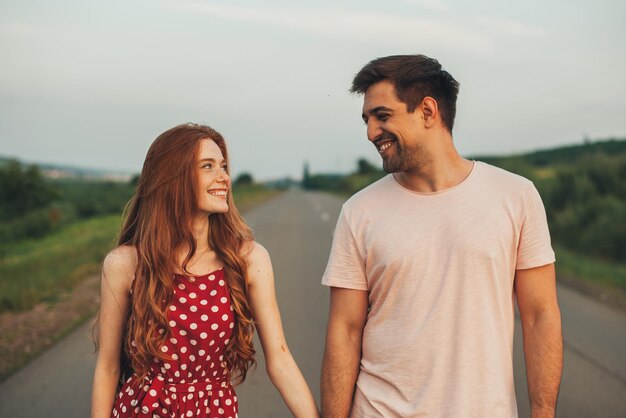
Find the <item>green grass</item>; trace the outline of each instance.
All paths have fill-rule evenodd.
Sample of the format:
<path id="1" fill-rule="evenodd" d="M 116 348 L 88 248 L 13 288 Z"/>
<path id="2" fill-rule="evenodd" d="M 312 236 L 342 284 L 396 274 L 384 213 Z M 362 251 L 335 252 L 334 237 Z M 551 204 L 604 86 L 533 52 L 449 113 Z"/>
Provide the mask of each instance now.
<path id="1" fill-rule="evenodd" d="M 556 258 L 557 260 L 556 265 L 558 273 L 563 275 L 575 277 L 577 279 L 596 284 L 608 289 L 619 289 L 626 292 L 626 265 L 594 258 L 582 255 L 555 245 Z"/>
<path id="2" fill-rule="evenodd" d="M 100 216 L 76 222 L 39 239 L 28 239 L 0 245 L 0 313 L 6 311 L 15 311 L 28 309 L 41 302 L 54 303 L 63 292 L 72 288 L 83 279 L 99 272 L 104 255 L 115 246 L 121 220 L 121 214 Z M 240 187 L 235 193 L 236 204 L 241 212 L 281 192 L 256 185 Z"/>
<path id="3" fill-rule="evenodd" d="M 88 275 L 96 273 L 99 269 L 104 255 L 114 245 L 120 222 L 120 215 L 108 215 L 77 222 L 41 239 L 29 239 L 3 246 L 3 255 L 0 261 L 0 311 L 27 309 L 40 302 L 54 302 L 61 292 L 70 288 Z"/>

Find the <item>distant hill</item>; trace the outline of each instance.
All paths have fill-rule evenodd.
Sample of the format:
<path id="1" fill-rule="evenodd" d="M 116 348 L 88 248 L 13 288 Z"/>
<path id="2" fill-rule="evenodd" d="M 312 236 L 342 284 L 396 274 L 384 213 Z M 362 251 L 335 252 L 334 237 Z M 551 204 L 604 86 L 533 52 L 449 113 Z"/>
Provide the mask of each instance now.
<path id="1" fill-rule="evenodd" d="M 471 158 L 474 159 L 497 165 L 523 161 L 525 163 L 535 167 L 543 167 L 552 165 L 571 164 L 579 162 L 583 159 L 592 156 L 602 155 L 611 156 L 618 156 L 622 154 L 626 154 L 626 139 L 611 138 L 606 140 L 588 141 L 579 145 L 573 145 L 558 147 L 521 154 L 506 156 L 475 156 Z"/>
<path id="2" fill-rule="evenodd" d="M 14 158 L 0 156 L 0 167 L 10 161 L 18 161 L 24 165 L 36 165 L 41 171 L 44 176 L 51 179 L 68 179 L 102 181 L 128 182 L 133 177 L 133 173 L 109 170 L 84 168 L 66 165 L 20 161 Z"/>

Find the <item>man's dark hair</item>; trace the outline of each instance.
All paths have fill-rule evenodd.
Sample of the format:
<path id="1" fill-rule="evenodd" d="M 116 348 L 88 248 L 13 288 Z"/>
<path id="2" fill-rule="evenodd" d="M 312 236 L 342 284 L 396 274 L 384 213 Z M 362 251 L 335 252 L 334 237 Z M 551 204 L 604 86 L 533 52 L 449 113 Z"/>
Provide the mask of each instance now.
<path id="1" fill-rule="evenodd" d="M 412 113 L 425 97 L 429 96 L 436 100 L 445 127 L 451 132 L 453 127 L 456 110 L 456 101 L 459 89 L 459 84 L 447 71 L 443 70 L 441 64 L 436 60 L 423 55 L 395 55 L 372 60 L 359 71 L 354 78 L 350 92 L 364 94 L 372 85 L 384 80 L 390 81 L 394 85 L 397 98 L 407 105 L 407 111 Z"/>

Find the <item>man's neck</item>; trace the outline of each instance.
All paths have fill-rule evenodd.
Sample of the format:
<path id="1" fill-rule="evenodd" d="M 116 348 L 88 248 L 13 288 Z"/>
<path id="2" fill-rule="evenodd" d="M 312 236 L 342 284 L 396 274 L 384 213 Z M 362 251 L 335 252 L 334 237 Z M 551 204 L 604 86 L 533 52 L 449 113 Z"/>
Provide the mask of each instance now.
<path id="1" fill-rule="evenodd" d="M 415 168 L 393 174 L 395 179 L 404 187 L 410 190 L 420 193 L 432 193 L 451 188 L 463 182 L 468 176 L 472 170 L 473 162 L 465 159 L 460 156 L 452 143 L 451 140 L 439 142 L 441 145 L 430 150 L 421 163 Z"/>

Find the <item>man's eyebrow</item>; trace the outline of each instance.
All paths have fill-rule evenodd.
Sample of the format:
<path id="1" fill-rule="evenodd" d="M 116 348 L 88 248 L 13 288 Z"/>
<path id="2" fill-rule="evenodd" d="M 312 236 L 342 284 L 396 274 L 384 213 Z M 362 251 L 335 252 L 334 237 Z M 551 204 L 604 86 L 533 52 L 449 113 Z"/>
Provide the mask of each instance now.
<path id="1" fill-rule="evenodd" d="M 369 110 L 368 112 L 370 115 L 374 115 L 380 112 L 392 112 L 392 109 L 385 106 L 379 106 Z M 362 117 L 365 121 L 367 120 L 367 116 L 366 113 L 362 113 Z"/>

